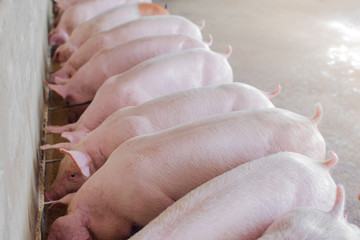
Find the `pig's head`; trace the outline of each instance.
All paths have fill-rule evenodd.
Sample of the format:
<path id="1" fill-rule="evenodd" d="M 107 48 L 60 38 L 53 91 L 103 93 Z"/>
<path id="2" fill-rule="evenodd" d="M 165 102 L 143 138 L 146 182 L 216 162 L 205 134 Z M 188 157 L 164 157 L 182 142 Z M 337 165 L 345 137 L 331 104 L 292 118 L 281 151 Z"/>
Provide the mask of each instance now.
<path id="1" fill-rule="evenodd" d="M 52 224 L 48 238 L 48 240 L 85 240 L 90 238 L 90 235 L 88 230 L 85 225 L 86 225 L 84 220 L 79 216 L 74 214 L 70 214 L 59 218 Z"/>
<path id="2" fill-rule="evenodd" d="M 344 216 L 344 190 L 342 186 L 338 186 L 335 203 L 333 209 L 329 212 L 325 212 L 314 208 L 304 207 L 298 208 L 285 214 L 273 223 L 270 226 L 259 240 L 291 239 L 294 240 L 311 240 L 315 239 L 319 240 L 336 239 L 351 240 L 360 239 L 360 229 L 356 226 L 347 222 L 347 220 Z"/>
<path id="3" fill-rule="evenodd" d="M 45 194 L 46 198 L 51 201 L 56 200 L 64 196 L 69 193 L 77 191 L 82 185 L 90 176 L 90 171 L 93 167 L 92 159 L 89 155 L 83 152 L 79 151 L 60 149 L 60 151 L 66 154 L 62 160 L 55 180 L 51 187 Z"/>
<path id="4" fill-rule="evenodd" d="M 61 138 L 62 137 L 68 140 L 69 142 L 74 143 L 78 143 L 83 139 L 89 134 L 90 130 L 89 130 L 85 128 L 81 128 L 74 131 L 66 131 L 61 134 Z"/>

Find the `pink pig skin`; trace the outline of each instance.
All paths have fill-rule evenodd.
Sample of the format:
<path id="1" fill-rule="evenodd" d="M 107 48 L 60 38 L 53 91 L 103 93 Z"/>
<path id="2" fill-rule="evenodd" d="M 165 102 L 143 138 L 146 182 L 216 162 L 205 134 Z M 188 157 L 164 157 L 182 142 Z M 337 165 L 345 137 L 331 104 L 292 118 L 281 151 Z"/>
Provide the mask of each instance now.
<path id="1" fill-rule="evenodd" d="M 104 84 L 100 87 L 91 103 L 76 123 L 60 127 L 56 126 L 48 126 L 47 131 L 55 133 L 61 133 L 65 131 L 74 131 L 84 129 L 93 129 L 100 125 L 106 118 L 118 109 L 128 106 L 133 106 L 167 94 L 182 90 L 231 82 L 233 81 L 232 70 L 226 59 L 232 50 L 229 47 L 227 54 L 223 55 L 210 51 L 202 49 L 192 49 L 153 58 L 139 64 L 122 74 L 114 76 L 106 80 Z"/>
<path id="2" fill-rule="evenodd" d="M 180 90 L 208 85 L 213 85 L 221 83 L 232 82 L 233 78 L 232 71 L 227 59 L 231 54 L 231 47 L 229 46 L 226 54 L 221 54 L 205 49 L 198 48 L 169 53 L 154 57 L 138 64 L 124 73 L 113 76 L 105 81 L 107 83 L 114 82 L 112 93 L 121 87 L 121 91 L 125 90 L 122 86 L 125 81 L 133 87 L 137 86 L 143 88 L 148 88 L 146 91 L 156 93 L 163 92 L 166 94 L 157 95 L 156 97 Z M 83 79 L 83 81 L 69 81 L 64 85 L 47 84 L 49 87 L 63 97 L 70 104 L 75 104 L 87 102 L 93 99 L 97 91 L 104 82 L 97 79 Z M 112 98 L 116 96 L 132 95 L 134 93 L 122 92 L 117 92 L 117 95 L 107 95 Z M 138 104 L 140 99 L 145 99 L 147 96 L 136 95 L 136 102 L 131 105 Z M 89 80 L 97 80 L 92 82 Z"/>
<path id="3" fill-rule="evenodd" d="M 66 72 L 74 72 L 91 59 L 91 57 L 101 50 L 108 48 L 112 48 L 131 40 L 156 35 L 181 34 L 189 36 L 202 41 L 201 29 L 204 27 L 204 23 L 199 27 L 187 19 L 181 16 L 172 15 L 166 16 L 156 15 L 158 16 L 147 16 L 121 25 L 115 28 L 96 34 L 86 41 L 63 65 L 64 71 L 62 68 L 57 75 L 63 78 Z"/>
<path id="4" fill-rule="evenodd" d="M 344 189 L 340 184 L 337 188 L 336 200 L 332 209 L 329 213 L 316 208 L 304 207 L 298 208 L 285 214 L 272 223 L 261 238 L 258 240 L 279 240 L 283 239 L 300 240 L 356 240 L 360 239 L 360 230 L 358 226 L 348 223 L 344 215 L 345 196 Z"/>
<path id="5" fill-rule="evenodd" d="M 196 39 L 183 35 L 173 34 L 175 35 L 157 35 L 138 39 L 130 41 L 113 48 L 105 49 L 99 52 L 85 64 L 69 79 L 57 77 L 53 78 L 56 84 L 64 84 L 68 83 L 71 87 L 75 84 L 83 84 L 85 81 L 94 86 L 100 84 L 110 77 L 124 72 L 134 66 L 148 59 L 164 54 L 192 48 L 200 48 L 209 49 L 208 44 Z"/>
<path id="6" fill-rule="evenodd" d="M 87 0 L 55 0 L 56 6 L 56 8 L 62 11 L 64 11 L 68 8 L 81 1 L 89 1 Z"/>
<path id="7" fill-rule="evenodd" d="M 54 13 L 57 13 L 56 17 L 54 20 L 54 26 L 56 26 L 59 22 L 62 15 L 65 10 L 77 3 L 81 1 L 89 1 L 87 0 L 54 0 L 55 4 L 53 8 Z"/>
<path id="8" fill-rule="evenodd" d="M 72 151 L 68 152 L 63 150 L 67 155 L 62 159 L 56 179 L 51 187 L 46 193 L 47 200 L 55 200 L 60 198 L 68 193 L 76 191 L 87 178 L 81 171 L 74 161 L 71 156 L 76 160 L 76 156 L 80 154 L 90 162 L 93 170 L 90 175 L 102 166 L 113 151 L 115 149 L 125 141 L 135 136 L 140 135 L 154 133 L 180 124 L 212 115 L 239 110 L 245 110 L 267 108 L 274 107 L 269 99 L 277 95 L 280 91 L 279 85 L 274 93 L 265 93 L 249 85 L 238 83 L 229 83 L 220 85 L 207 87 L 197 88 L 178 92 L 146 102 L 137 106 L 124 108 L 117 111 L 108 117 L 101 125 L 91 132 L 78 144 L 65 143 L 61 143 L 53 145 L 45 145 L 40 148 L 43 150 L 54 148 L 65 148 Z M 137 128 L 133 128 L 136 124 Z"/>
<path id="9" fill-rule="evenodd" d="M 58 47 L 54 55 L 53 60 L 57 60 L 63 62 L 67 60 L 82 44 L 92 36 L 97 33 L 108 30 L 115 27 L 127 22 L 137 19 L 144 16 L 157 15 L 169 15 L 169 13 L 166 9 L 159 5 L 156 4 L 140 3 L 138 4 L 127 4 L 118 6 L 107 11 L 95 17 L 90 20 L 79 25 L 75 28 L 70 37 L 66 42 L 66 43 Z"/>
<path id="10" fill-rule="evenodd" d="M 92 177 L 88 179 L 75 195 L 69 207 L 69 215 L 58 219 L 53 225 L 50 236 L 61 235 L 52 239 L 70 239 L 67 235 L 90 231 L 99 239 L 123 239 L 129 236 L 132 225 L 143 226 L 149 222 L 174 202 L 203 183 L 243 163 L 278 152 L 287 151 L 297 152 L 318 160 L 323 160 L 325 153 L 325 142 L 318 130 L 317 125 L 321 117 L 321 107 L 318 107 L 315 116 L 311 119 L 283 109 L 273 108 L 259 110 L 237 111 L 218 115 L 187 123 L 152 134 L 138 136 L 130 139 L 121 145 L 112 153 L 107 161 Z M 79 157 L 78 163 L 85 172 L 92 172 L 92 166 Z M 304 189 L 312 189 L 306 177 L 299 179 Z M 291 175 L 293 178 L 299 169 L 294 170 L 291 166 Z M 324 193 L 331 184 L 327 183 L 322 186 Z M 274 188 L 273 181 L 266 189 Z M 325 200 L 323 204 L 328 204 L 328 193 Z M 283 185 L 289 181 L 278 180 Z M 265 173 L 271 173 L 268 168 Z M 305 198 L 306 203 L 311 199 Z M 85 209 L 92 209 L 90 213 Z M 137 129 L 136 124 L 132 129 Z M 270 191 L 265 191 L 266 196 Z M 249 194 L 247 190 L 242 192 Z M 144 123 L 139 122 L 139 126 Z M 250 188 L 254 188 L 253 183 Z"/>
<path id="11" fill-rule="evenodd" d="M 56 45 L 60 45 L 66 42 L 74 29 L 80 24 L 85 22 L 98 15 L 114 7 L 122 4 L 131 3 L 136 3 L 140 2 L 151 3 L 151 0 L 100 0 L 102 1 L 94 0 L 88 0 L 86 1 L 80 1 L 76 3 L 67 9 L 62 15 L 58 24 L 56 28 L 49 33 L 50 41 L 50 46 Z"/>
<path id="12" fill-rule="evenodd" d="M 251 240 L 258 239 L 268 226 L 280 215 L 297 207 L 302 206 L 316 207 L 326 211 L 331 209 L 331 203 L 335 196 L 335 184 L 328 171 L 329 167 L 336 164 L 337 160 L 334 154 L 328 162 L 322 163 L 297 153 L 282 152 L 249 162 L 231 170 L 209 181 L 183 197 L 167 209 L 130 239 L 135 240 L 181 240 L 185 239 L 208 240 Z M 289 240 L 294 238 L 282 238 L 275 238 L 281 240 Z M 303 240 L 310 238 L 299 238 Z"/>

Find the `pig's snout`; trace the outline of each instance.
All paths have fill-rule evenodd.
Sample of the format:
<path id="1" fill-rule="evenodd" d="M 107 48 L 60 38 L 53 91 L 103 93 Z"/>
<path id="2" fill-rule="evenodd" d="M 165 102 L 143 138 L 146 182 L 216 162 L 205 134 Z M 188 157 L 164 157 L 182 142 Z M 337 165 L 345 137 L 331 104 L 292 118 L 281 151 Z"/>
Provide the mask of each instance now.
<path id="1" fill-rule="evenodd" d="M 56 193 L 51 189 L 45 192 L 46 199 L 48 199 L 50 201 L 54 201 L 60 198 L 59 196 L 60 195 Z"/>
<path id="2" fill-rule="evenodd" d="M 50 201 L 54 201 L 59 199 L 66 195 L 67 193 L 66 189 L 62 186 L 61 186 L 55 182 L 51 187 L 50 189 L 45 192 L 46 199 L 48 199 Z"/>

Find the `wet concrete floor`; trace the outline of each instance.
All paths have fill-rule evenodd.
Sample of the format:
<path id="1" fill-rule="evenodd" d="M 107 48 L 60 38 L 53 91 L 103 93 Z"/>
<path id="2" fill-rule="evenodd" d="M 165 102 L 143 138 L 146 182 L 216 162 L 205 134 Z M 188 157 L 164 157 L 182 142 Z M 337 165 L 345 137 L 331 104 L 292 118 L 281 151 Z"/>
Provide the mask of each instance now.
<path id="1" fill-rule="evenodd" d="M 316 103 L 320 103 L 323 108 L 323 116 L 319 128 L 325 139 L 327 146 L 327 152 L 334 151 L 339 155 L 339 164 L 332 169 L 332 175 L 336 183 L 344 185 L 347 197 L 346 204 L 349 222 L 360 225 L 360 202 L 356 199 L 360 189 L 360 178 L 359 174 L 360 164 L 360 29 L 360 2 L 355 0 L 338 1 L 334 0 L 275 0 L 271 1 L 261 0 L 192 0 L 154 0 L 161 5 L 167 3 L 169 11 L 173 14 L 185 16 L 194 22 L 199 24 L 203 18 L 207 22 L 203 32 L 204 39 L 210 32 L 215 40 L 211 50 L 225 53 L 227 44 L 232 45 L 233 51 L 229 61 L 233 68 L 235 81 L 247 83 L 263 90 L 272 91 L 278 83 L 283 87 L 280 95 L 273 99 L 273 103 L 278 107 L 284 108 L 309 117 L 314 116 Z"/>

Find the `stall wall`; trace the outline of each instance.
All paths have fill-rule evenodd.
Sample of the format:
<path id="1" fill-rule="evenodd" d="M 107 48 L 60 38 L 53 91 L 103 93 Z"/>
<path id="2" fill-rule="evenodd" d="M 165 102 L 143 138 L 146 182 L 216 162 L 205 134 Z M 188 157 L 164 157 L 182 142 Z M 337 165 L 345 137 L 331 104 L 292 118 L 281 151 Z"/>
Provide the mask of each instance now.
<path id="1" fill-rule="evenodd" d="M 38 193 L 39 155 L 38 146 L 40 142 L 41 124 L 43 113 L 43 82 L 45 75 L 47 52 L 47 29 L 49 0 L 0 0 L 0 233 L 1 239 L 21 240 L 34 238 L 36 230 L 36 220 L 38 208 Z"/>

